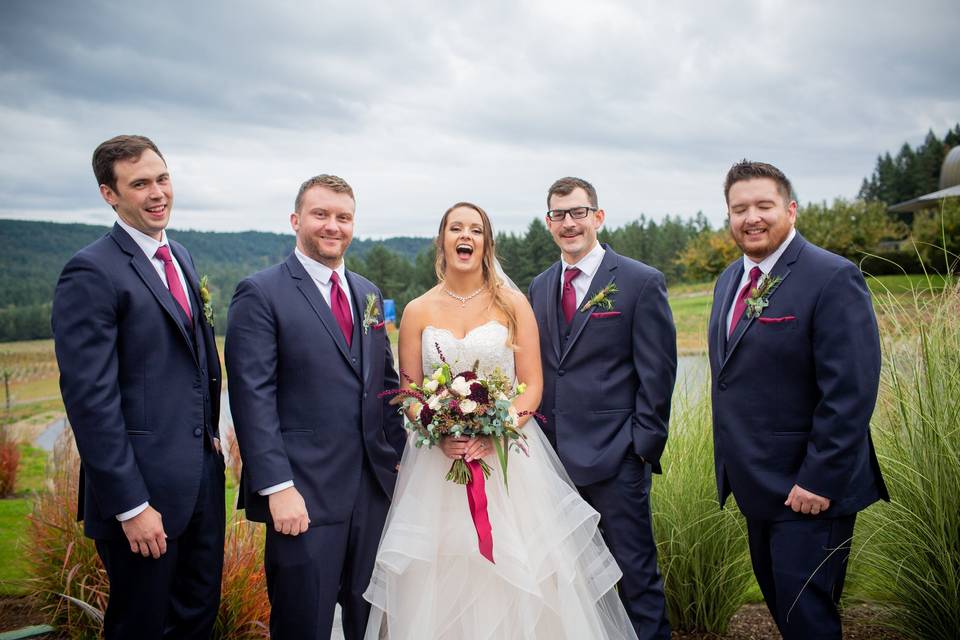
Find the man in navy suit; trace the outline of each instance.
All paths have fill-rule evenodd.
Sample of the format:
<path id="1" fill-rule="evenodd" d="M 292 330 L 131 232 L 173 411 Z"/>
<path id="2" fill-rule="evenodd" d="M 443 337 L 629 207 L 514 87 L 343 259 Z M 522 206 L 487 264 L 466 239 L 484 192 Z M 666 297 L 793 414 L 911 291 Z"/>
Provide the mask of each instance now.
<path id="1" fill-rule="evenodd" d="M 343 258 L 354 232 L 355 200 L 351 187 L 337 176 L 319 175 L 302 183 L 290 219 L 296 235 L 296 250 L 285 260 L 240 282 L 230 308 L 225 350 L 231 407 L 243 464 L 239 503 L 251 521 L 267 522 L 265 564 L 271 608 L 271 638 L 329 638 L 336 602 L 342 605 L 345 638 L 358 640 L 364 636 L 370 605 L 361 597 L 369 583 L 405 440 L 400 416 L 377 397 L 379 392 L 399 386 L 383 321 L 381 293 L 370 281 L 345 269 Z"/>
<path id="2" fill-rule="evenodd" d="M 111 584 L 104 624 L 106 638 L 209 638 L 219 607 L 224 537 L 224 464 L 218 438 L 220 367 L 212 326 L 207 321 L 195 267 L 188 251 L 165 236 L 173 201 L 172 182 L 164 160 L 154 143 L 142 136 L 118 136 L 101 144 L 93 154 L 93 167 L 103 199 L 115 209 L 117 222 L 108 234 L 75 254 L 63 269 L 54 295 L 52 322 L 63 400 L 81 458 L 79 513 L 86 535 L 94 539 Z"/>
<path id="3" fill-rule="evenodd" d="M 756 578 L 782 635 L 787 639 L 841 638 L 841 624 L 836 605 L 841 595 L 856 513 L 881 498 L 889 500 L 868 429 L 879 385 L 880 355 L 878 329 L 868 289 L 857 266 L 810 243 L 794 230 L 797 208 L 788 178 L 773 165 L 745 160 L 731 167 L 724 184 L 731 235 L 745 255 L 725 269 L 716 283 L 709 332 L 716 475 L 721 508 L 731 491 L 747 521 L 750 550 Z"/>
<path id="4" fill-rule="evenodd" d="M 647 265 L 615 253 L 609 246 L 597 243 L 597 231 L 605 219 L 593 186 L 585 180 L 567 177 L 556 181 L 548 190 L 546 223 L 561 251 L 561 260 L 532 280 L 529 293 L 540 330 L 544 388 L 540 412 L 547 417 L 544 431 L 581 494 L 601 515 L 600 526 L 604 539 L 623 572 L 618 592 L 640 639 L 668 639 L 670 632 L 651 523 L 649 497 L 652 473 L 660 473 L 660 457 L 666 443 L 672 392 L 676 373 L 676 337 L 663 274 Z"/>

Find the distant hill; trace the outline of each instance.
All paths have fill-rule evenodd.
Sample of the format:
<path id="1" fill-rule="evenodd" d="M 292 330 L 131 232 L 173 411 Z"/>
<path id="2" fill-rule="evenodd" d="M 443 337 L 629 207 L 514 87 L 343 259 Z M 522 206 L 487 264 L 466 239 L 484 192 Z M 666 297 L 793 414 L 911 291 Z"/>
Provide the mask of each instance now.
<path id="1" fill-rule="evenodd" d="M 67 260 L 78 250 L 108 232 L 109 227 L 81 224 L 68 224 L 0 219 L 0 341 L 49 336 L 49 309 L 58 276 Z M 247 275 L 283 260 L 293 250 L 294 235 L 251 231 L 231 233 L 169 230 L 169 236 L 186 246 L 193 256 L 200 273 L 209 275 L 215 299 L 228 302 L 238 281 Z M 383 240 L 354 239 L 347 254 L 353 258 L 362 258 L 375 246 L 380 245 L 413 262 L 418 253 L 430 245 L 431 238 L 396 237 Z M 219 326 L 225 326 L 226 303 L 217 306 Z"/>

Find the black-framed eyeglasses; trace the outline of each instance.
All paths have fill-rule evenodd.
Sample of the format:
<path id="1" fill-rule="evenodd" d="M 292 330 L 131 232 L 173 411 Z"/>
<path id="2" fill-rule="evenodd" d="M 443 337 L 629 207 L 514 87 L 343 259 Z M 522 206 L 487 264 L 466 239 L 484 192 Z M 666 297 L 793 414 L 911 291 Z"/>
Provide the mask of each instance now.
<path id="1" fill-rule="evenodd" d="M 566 209 L 559 209 L 549 210 L 547 213 L 547 217 L 552 221 L 563 221 L 568 214 L 573 219 L 582 219 L 586 217 L 588 213 L 597 211 L 598 208 L 582 206 Z"/>

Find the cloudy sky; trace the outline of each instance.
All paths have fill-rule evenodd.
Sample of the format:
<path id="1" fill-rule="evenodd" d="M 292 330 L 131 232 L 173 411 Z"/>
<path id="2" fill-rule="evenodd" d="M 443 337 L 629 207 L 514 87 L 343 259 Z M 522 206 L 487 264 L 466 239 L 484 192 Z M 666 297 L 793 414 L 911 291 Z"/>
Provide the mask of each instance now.
<path id="1" fill-rule="evenodd" d="M 108 224 L 114 215 L 99 197 L 88 159 L 97 143 L 120 132 L 151 136 L 169 160 L 176 193 L 172 228 L 288 231 L 287 219 L 299 182 L 316 173 L 337 173 L 354 185 L 358 201 L 357 236 L 430 235 L 447 205 L 469 199 L 488 209 L 497 230 L 520 230 L 545 210 L 544 191 L 557 176 L 576 175 L 592 180 L 614 227 L 643 213 L 652 218 L 703 212 L 716 224 L 723 218 L 722 180 L 727 167 L 742 157 L 773 162 L 790 175 L 803 201 L 853 197 L 881 151 L 921 142 L 928 128 L 940 135 L 960 120 L 960 7 L 955 0 L 900 2 L 571 2 L 558 0 L 526 2 L 176 2 L 1 0 L 0 5 L 0 217 Z"/>

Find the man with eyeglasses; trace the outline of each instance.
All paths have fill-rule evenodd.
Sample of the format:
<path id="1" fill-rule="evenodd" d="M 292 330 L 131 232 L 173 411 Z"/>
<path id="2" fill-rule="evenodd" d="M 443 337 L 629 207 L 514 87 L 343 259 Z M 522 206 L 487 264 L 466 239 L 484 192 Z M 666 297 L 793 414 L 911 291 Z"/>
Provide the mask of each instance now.
<path id="1" fill-rule="evenodd" d="M 544 385 L 540 412 L 547 417 L 544 431 L 583 497 L 599 512 L 601 533 L 623 572 L 618 591 L 640 639 L 670 639 L 662 581 L 658 568 L 648 499 L 652 473 L 660 473 L 660 457 L 666 442 L 671 399 L 676 373 L 676 337 L 663 274 L 645 264 L 615 253 L 608 245 L 598 244 L 597 233 L 605 218 L 593 186 L 583 179 L 568 177 L 557 180 L 548 190 L 546 223 L 561 252 L 561 260 L 536 277 L 528 290 L 540 330 Z"/>

